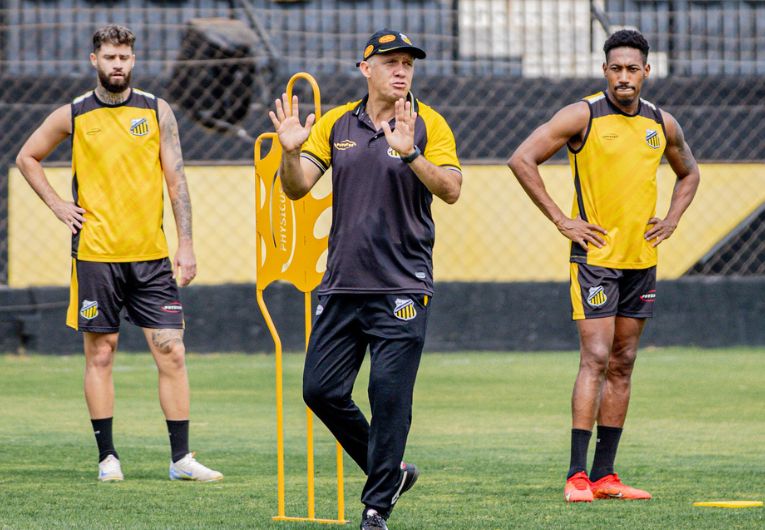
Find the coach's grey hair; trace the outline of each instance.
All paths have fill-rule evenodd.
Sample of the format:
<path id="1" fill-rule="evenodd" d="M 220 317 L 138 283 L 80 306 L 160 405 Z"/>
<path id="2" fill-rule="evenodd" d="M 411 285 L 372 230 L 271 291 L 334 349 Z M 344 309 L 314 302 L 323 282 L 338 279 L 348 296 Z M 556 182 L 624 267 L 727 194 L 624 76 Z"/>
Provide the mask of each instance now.
<path id="1" fill-rule="evenodd" d="M 104 43 L 115 45 L 128 45 L 133 51 L 135 40 L 135 34 L 129 28 L 115 24 L 109 24 L 98 29 L 93 35 L 93 52 L 96 53 Z"/>

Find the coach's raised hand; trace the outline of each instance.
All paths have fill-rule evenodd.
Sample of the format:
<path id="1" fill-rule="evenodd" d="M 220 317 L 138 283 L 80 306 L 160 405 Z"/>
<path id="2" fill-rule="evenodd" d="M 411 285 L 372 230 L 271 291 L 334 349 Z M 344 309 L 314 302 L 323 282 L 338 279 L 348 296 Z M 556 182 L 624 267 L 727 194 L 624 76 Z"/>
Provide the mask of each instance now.
<path id="1" fill-rule="evenodd" d="M 290 106 L 287 94 L 283 92 L 281 100 L 275 100 L 275 112 L 270 110 L 269 115 L 274 125 L 278 138 L 283 150 L 279 173 L 282 189 L 286 196 L 293 200 L 297 200 L 304 196 L 314 185 L 322 173 L 317 166 L 304 160 L 301 162 L 301 148 L 308 139 L 315 120 L 315 114 L 311 113 L 306 118 L 305 125 L 301 125 L 299 118 L 299 106 L 297 96 L 293 96 Z"/>
<path id="2" fill-rule="evenodd" d="M 283 149 L 287 153 L 299 152 L 302 145 L 307 140 L 312 126 L 315 120 L 315 115 L 312 113 L 307 116 L 305 125 L 301 125 L 299 118 L 299 109 L 298 98 L 296 95 L 292 97 L 292 105 L 290 106 L 287 94 L 283 92 L 281 100 L 275 100 L 275 112 L 270 110 L 269 115 L 273 123 Z"/>
<path id="3" fill-rule="evenodd" d="M 392 131 L 387 121 L 381 121 L 380 126 L 384 133 L 389 146 L 403 156 L 410 155 L 414 150 L 414 133 L 417 114 L 411 111 L 411 103 L 401 98 L 395 102 L 395 127 Z"/>

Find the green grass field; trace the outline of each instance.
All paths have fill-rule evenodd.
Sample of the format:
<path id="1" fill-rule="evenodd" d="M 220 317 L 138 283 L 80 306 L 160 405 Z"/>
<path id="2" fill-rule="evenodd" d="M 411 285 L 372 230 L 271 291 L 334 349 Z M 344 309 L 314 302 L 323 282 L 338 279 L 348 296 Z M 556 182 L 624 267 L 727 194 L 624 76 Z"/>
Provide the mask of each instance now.
<path id="1" fill-rule="evenodd" d="M 599 501 L 589 505 L 565 505 L 562 496 L 563 478 L 568 465 L 569 397 L 578 362 L 577 353 L 493 353 L 425 354 L 416 387 L 414 421 L 406 456 L 423 470 L 417 486 L 403 497 L 390 520 L 392 529 L 617 528 L 642 529 L 765 528 L 765 509 L 730 510 L 692 507 L 692 501 L 728 499 L 765 500 L 765 351 L 761 349 L 704 350 L 678 349 L 642 349 L 633 381 L 633 399 L 616 466 L 624 481 L 652 491 L 655 500 L 645 502 Z M 125 483 L 100 484 L 95 480 L 97 454 L 82 394 L 82 361 L 81 357 L 0 356 L 0 528 L 328 528 L 319 525 L 271 522 L 276 510 L 274 371 L 272 356 L 214 355 L 188 357 L 192 388 L 192 445 L 199 459 L 227 475 L 222 483 L 200 484 L 169 482 L 166 475 L 169 456 L 166 431 L 156 396 L 156 371 L 149 355 L 119 354 L 115 370 L 116 390 L 115 439 L 126 477 Z M 302 356 L 286 357 L 288 465 L 288 514 L 305 515 L 304 418 L 299 387 Z M 334 516 L 333 443 L 321 425 L 317 425 L 317 516 Z M 346 456 L 346 515 L 357 529 L 363 476 Z M 355 393 L 366 405 L 366 372 L 362 372 Z"/>

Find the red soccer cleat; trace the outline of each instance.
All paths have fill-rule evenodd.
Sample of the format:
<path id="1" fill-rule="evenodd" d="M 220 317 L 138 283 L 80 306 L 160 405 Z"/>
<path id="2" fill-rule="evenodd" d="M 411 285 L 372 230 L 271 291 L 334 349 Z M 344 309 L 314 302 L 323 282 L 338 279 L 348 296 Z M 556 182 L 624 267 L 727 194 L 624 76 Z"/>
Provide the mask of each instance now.
<path id="1" fill-rule="evenodd" d="M 591 490 L 595 499 L 613 499 L 636 500 L 648 500 L 652 498 L 651 494 L 645 491 L 631 487 L 622 483 L 617 474 L 614 473 L 601 478 L 595 482 L 591 483 Z"/>
<path id="2" fill-rule="evenodd" d="M 564 490 L 564 497 L 567 502 L 593 502 L 593 494 L 591 488 L 591 484 L 586 473 L 582 471 L 575 474 L 567 479 Z"/>

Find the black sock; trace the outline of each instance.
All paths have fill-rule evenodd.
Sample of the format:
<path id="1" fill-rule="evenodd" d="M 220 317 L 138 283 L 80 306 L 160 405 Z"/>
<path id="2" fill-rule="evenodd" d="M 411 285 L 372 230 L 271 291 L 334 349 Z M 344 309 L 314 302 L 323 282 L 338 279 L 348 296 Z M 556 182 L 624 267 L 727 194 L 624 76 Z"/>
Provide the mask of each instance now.
<path id="1" fill-rule="evenodd" d="M 570 468 L 567 475 L 568 478 L 581 471 L 586 471 L 587 451 L 592 432 L 587 430 L 577 429 L 572 429 L 571 434 L 571 449 Z"/>
<path id="2" fill-rule="evenodd" d="M 166 420 L 171 447 L 172 462 L 176 462 L 184 457 L 189 453 L 188 444 L 189 420 L 181 420 L 177 421 L 173 420 Z"/>
<path id="3" fill-rule="evenodd" d="M 597 438 L 595 452 L 590 476 L 590 480 L 594 482 L 607 475 L 614 473 L 614 464 L 620 437 L 623 429 L 618 427 L 599 426 L 597 428 Z"/>
<path id="4" fill-rule="evenodd" d="M 99 452 L 99 462 L 103 461 L 108 455 L 113 455 L 117 458 L 119 458 L 117 453 L 113 445 L 112 434 L 112 427 L 113 417 L 98 419 L 91 419 L 92 426 L 97 443 Z"/>

